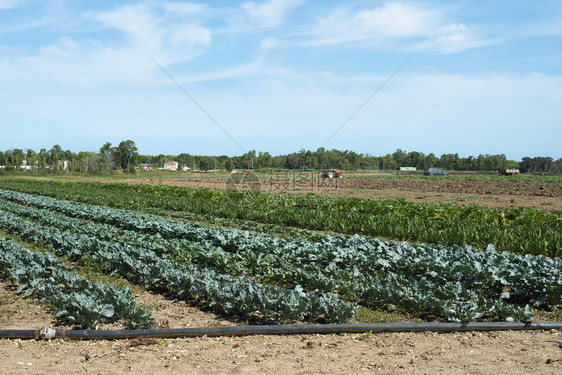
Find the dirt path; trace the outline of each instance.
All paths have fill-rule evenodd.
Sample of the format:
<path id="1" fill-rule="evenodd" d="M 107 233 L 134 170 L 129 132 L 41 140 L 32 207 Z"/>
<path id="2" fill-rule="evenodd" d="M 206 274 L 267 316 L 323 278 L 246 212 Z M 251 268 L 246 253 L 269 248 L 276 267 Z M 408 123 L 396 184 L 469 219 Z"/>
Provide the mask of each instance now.
<path id="1" fill-rule="evenodd" d="M 558 374 L 562 373 L 562 351 L 556 342 L 562 339 L 560 332 L 499 332 L 495 333 L 465 333 L 437 334 L 433 333 L 373 334 L 368 339 L 361 335 L 343 335 L 263 336 L 152 340 L 98 341 L 73 342 L 60 340 L 44 341 L 0 340 L 0 357 L 2 361 L 2 374 L 22 374 L 26 373 L 109 374 L 125 373 L 140 374 L 352 374 L 369 373 L 392 374 Z"/>
<path id="2" fill-rule="evenodd" d="M 48 341 L 9 339 L 0 340 L 0 374 L 119 374 L 123 373 L 138 374 L 354 374 L 369 373 L 392 374 L 560 374 L 562 370 L 562 349 L 557 342 L 562 340 L 561 331 L 509 332 L 477 333 L 415 333 L 277 336 L 263 336 L 175 339 L 153 339 L 110 341 L 72 341 L 59 339 Z M 222 317 L 198 309 L 189 303 L 146 292 L 137 297 L 138 302 L 152 309 L 159 327 L 174 328 L 229 325 L 235 324 Z M 10 283 L 0 282 L 0 329 L 36 329 L 49 325 L 54 328 L 61 328 L 45 306 L 15 295 Z M 120 325 L 102 325 L 99 329 L 121 329 Z"/>

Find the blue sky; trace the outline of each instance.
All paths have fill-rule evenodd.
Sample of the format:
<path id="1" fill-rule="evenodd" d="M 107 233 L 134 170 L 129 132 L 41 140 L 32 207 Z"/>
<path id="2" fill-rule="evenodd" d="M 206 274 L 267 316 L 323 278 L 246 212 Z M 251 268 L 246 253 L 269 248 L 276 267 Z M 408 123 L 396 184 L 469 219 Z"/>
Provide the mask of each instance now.
<path id="1" fill-rule="evenodd" d="M 562 157 L 562 1 L 325 1 L 297 0 L 184 2 L 180 1 L 140 1 L 0 0 L 0 150 L 15 148 L 48 149 L 57 144 L 74 151 L 97 151 L 107 140 L 115 145 L 126 139 L 134 140 L 142 154 L 168 154 L 239 155 L 247 150 L 268 151 L 274 155 L 324 147 L 380 155 L 400 150 L 438 154 L 457 153 L 461 156 L 504 153 L 510 159 L 520 160 L 524 156 Z M 414 57 L 333 137 L 328 139 L 413 53 Z M 150 59 L 150 55 L 210 114 L 211 119 Z M 215 121 L 237 142 L 232 142 Z"/>

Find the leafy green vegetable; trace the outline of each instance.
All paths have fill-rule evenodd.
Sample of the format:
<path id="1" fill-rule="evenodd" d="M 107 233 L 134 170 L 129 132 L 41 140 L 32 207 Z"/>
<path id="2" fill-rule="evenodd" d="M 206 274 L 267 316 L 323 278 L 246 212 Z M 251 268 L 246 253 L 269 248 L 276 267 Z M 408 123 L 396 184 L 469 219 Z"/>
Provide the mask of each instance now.
<path id="1" fill-rule="evenodd" d="M 154 321 L 151 313 L 147 310 L 139 307 L 132 297 L 128 289 L 121 290 L 109 285 L 91 281 L 76 274 L 51 254 L 38 252 L 27 249 L 10 239 L 0 236 L 0 274 L 10 277 L 19 283 L 17 293 L 23 292 L 25 296 L 35 295 L 48 300 L 60 309 L 56 315 L 87 328 L 94 328 L 97 323 L 111 321 L 118 319 L 124 319 L 130 328 L 144 328 L 150 326 Z M 135 312 L 134 316 L 131 311 Z"/>
<path id="2" fill-rule="evenodd" d="M 556 305 L 560 303 L 562 292 L 561 260 L 542 257 L 522 256 L 507 252 L 499 253 L 491 246 L 481 251 L 465 246 L 452 248 L 383 241 L 365 238 L 357 235 L 351 237 L 320 235 L 313 241 L 296 238 L 284 238 L 252 232 L 208 227 L 125 211 L 0 190 L 0 197 L 36 207 L 26 207 L 0 200 L 0 208 L 38 221 L 50 227 L 57 227 L 69 232 L 86 234 L 90 242 L 93 236 L 113 244 L 103 242 L 96 247 L 106 246 L 113 254 L 132 247 L 142 252 L 153 251 L 177 268 L 185 267 L 184 262 L 190 262 L 235 276 L 250 276 L 261 281 L 298 289 L 299 293 L 285 300 L 281 313 L 259 310 L 263 316 L 294 319 L 290 312 L 291 306 L 301 306 L 294 298 L 301 293 L 301 284 L 305 291 L 319 293 L 336 293 L 348 299 L 373 306 L 394 305 L 415 314 L 433 314 L 454 321 L 466 321 L 483 318 L 501 320 L 509 319 L 528 320 L 530 310 L 514 306 L 530 304 L 536 307 L 546 304 Z M 229 300 L 213 301 L 190 290 L 192 295 L 226 311 L 248 311 Z M 131 276 L 150 283 L 160 283 L 159 274 L 152 282 L 149 276 L 142 276 L 142 268 L 130 269 Z M 66 241 L 85 241 L 84 237 L 64 233 Z M 16 219 L 7 217 L 3 226 L 9 227 Z M 125 263 L 130 261 L 117 260 L 111 264 Z M 331 299 L 334 295 L 324 294 L 325 299 Z M 19 223 L 12 230 L 19 231 Z M 247 292 L 238 291 L 243 297 Z"/>
<path id="3" fill-rule="evenodd" d="M 147 287 L 159 290 L 164 289 L 193 298 L 228 313 L 235 312 L 249 316 L 257 315 L 272 320 L 284 322 L 322 318 L 329 322 L 345 321 L 354 316 L 357 308 L 355 304 L 344 302 L 329 294 L 321 295 L 265 285 L 242 277 L 237 278 L 193 265 L 181 264 L 159 257 L 152 251 L 142 248 L 124 244 L 106 242 L 89 235 L 58 231 L 53 228 L 40 226 L 19 218 L 6 212 L 0 211 L 0 226 L 11 233 L 15 233 L 30 241 L 37 242 L 52 248 L 56 253 L 78 260 L 86 257 L 92 262 L 97 263 L 108 272 L 115 272 L 135 282 L 144 283 Z"/>

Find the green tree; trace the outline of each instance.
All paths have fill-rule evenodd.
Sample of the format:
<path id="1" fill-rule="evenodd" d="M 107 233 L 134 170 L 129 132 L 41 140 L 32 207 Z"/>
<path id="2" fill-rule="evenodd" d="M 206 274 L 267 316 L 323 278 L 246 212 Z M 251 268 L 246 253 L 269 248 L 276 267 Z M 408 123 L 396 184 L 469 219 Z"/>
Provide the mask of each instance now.
<path id="1" fill-rule="evenodd" d="M 422 169 L 426 169 L 428 168 L 440 166 L 440 159 L 436 157 L 436 155 L 432 153 L 429 154 L 425 156 Z"/>
<path id="2" fill-rule="evenodd" d="M 413 151 L 408 154 L 408 159 L 409 163 L 406 166 L 416 167 L 418 169 L 422 169 L 424 168 L 424 164 L 423 162 L 425 158 L 425 154 L 415 151 Z"/>
<path id="3" fill-rule="evenodd" d="M 392 155 L 393 159 L 397 165 L 396 168 L 402 166 L 408 166 L 409 162 L 408 154 L 402 150 L 401 149 L 397 149 Z"/>
<path id="4" fill-rule="evenodd" d="M 531 172 L 548 172 L 556 170 L 557 165 L 551 157 L 536 157 L 532 158 L 528 157 L 524 157 L 520 165 L 520 169 L 522 173 Z"/>
<path id="5" fill-rule="evenodd" d="M 440 159 L 441 161 L 441 166 L 445 169 L 454 170 L 458 170 L 459 160 L 460 159 L 458 153 L 454 153 L 456 154 L 442 154 Z"/>
<path id="6" fill-rule="evenodd" d="M 398 165 L 391 154 L 387 154 L 381 159 L 381 163 L 380 168 L 383 170 L 394 170 L 398 168 Z"/>
<path id="7" fill-rule="evenodd" d="M 117 158 L 122 169 L 127 169 L 135 164 L 138 154 L 138 150 L 136 146 L 134 141 L 130 140 L 122 141 L 117 148 Z"/>
<path id="8" fill-rule="evenodd" d="M 52 147 L 48 152 L 48 164 L 50 165 L 53 170 L 58 170 L 60 167 L 59 162 L 60 162 L 63 151 L 60 145 L 57 144 Z"/>
<path id="9" fill-rule="evenodd" d="M 47 160 L 48 154 L 47 156 L 47 151 L 45 148 L 41 148 L 39 153 L 38 156 L 38 167 L 41 169 L 45 169 L 45 168 L 47 164 Z"/>
<path id="10" fill-rule="evenodd" d="M 34 150 L 30 149 L 27 149 L 26 156 L 27 165 L 31 167 L 32 169 L 36 169 L 37 167 L 37 154 Z"/>
<path id="11" fill-rule="evenodd" d="M 106 142 L 100 149 L 100 170 L 113 170 L 117 168 L 117 148 L 111 146 L 113 145 L 109 142 Z"/>
<path id="12" fill-rule="evenodd" d="M 17 148 L 12 150 L 11 157 L 11 162 L 12 166 L 17 167 L 18 167 L 22 166 L 23 162 L 25 159 L 25 155 L 23 151 L 24 150 L 18 149 Z"/>

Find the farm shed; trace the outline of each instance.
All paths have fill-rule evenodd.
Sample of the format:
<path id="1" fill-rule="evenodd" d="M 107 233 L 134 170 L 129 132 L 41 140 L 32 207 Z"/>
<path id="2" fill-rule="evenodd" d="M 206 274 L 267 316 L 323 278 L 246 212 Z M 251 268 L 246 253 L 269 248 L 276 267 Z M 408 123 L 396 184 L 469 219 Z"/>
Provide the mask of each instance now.
<path id="1" fill-rule="evenodd" d="M 170 170 L 177 171 L 178 169 L 178 165 L 179 163 L 175 161 L 170 161 L 172 162 L 165 162 L 163 168 L 165 170 Z"/>

